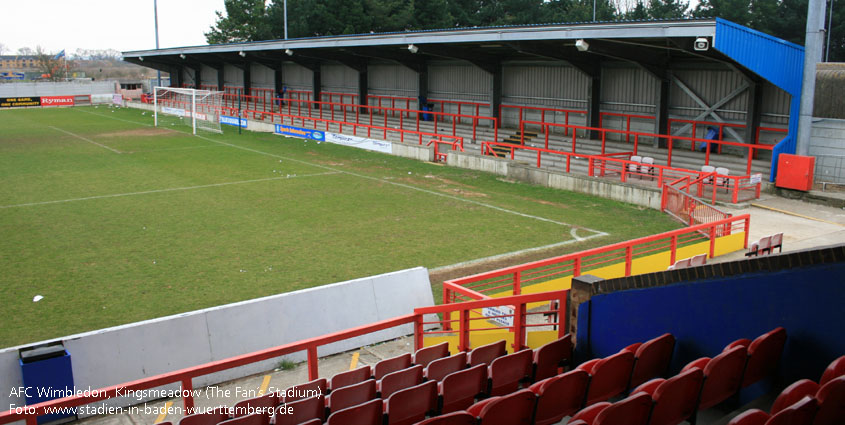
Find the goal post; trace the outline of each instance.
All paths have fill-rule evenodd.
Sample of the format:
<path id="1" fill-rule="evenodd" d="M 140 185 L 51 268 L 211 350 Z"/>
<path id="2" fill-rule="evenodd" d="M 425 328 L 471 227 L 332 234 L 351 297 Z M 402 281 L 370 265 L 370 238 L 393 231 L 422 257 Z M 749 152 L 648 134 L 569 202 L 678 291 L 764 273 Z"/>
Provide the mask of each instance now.
<path id="1" fill-rule="evenodd" d="M 223 103 L 223 92 L 187 88 L 165 87 L 155 87 L 153 91 L 154 119 L 154 126 L 190 126 L 194 135 L 198 130 L 216 133 L 222 133 L 219 117 Z"/>

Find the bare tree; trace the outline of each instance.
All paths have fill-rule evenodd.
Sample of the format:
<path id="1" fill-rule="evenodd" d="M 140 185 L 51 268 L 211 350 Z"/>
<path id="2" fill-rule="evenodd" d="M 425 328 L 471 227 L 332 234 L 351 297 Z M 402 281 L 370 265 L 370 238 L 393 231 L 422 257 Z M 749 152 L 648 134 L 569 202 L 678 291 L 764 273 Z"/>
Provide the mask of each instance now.
<path id="1" fill-rule="evenodd" d="M 34 55 L 36 52 L 31 49 L 32 48 L 26 47 L 22 47 L 17 50 L 17 54 L 21 56 L 27 56 Z"/>
<path id="2" fill-rule="evenodd" d="M 34 53 L 36 57 L 36 65 L 43 75 L 47 75 L 51 81 L 58 81 L 66 79 L 68 75 L 68 71 L 72 68 L 70 63 L 65 56 L 60 57 L 56 54 L 46 52 L 38 45 Z"/>

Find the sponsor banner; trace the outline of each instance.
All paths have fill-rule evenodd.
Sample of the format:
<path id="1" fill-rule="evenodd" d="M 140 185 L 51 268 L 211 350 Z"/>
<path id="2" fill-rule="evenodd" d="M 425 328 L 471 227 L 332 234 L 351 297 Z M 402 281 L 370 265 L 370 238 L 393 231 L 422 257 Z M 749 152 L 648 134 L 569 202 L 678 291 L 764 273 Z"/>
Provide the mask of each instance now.
<path id="1" fill-rule="evenodd" d="M 8 97 L 0 98 L 0 108 L 27 107 L 41 106 L 41 97 Z"/>
<path id="2" fill-rule="evenodd" d="M 54 106 L 74 106 L 74 96 L 41 96 L 41 107 Z"/>
<path id="3" fill-rule="evenodd" d="M 121 105 L 122 107 L 123 102 L 123 98 L 122 94 L 114 94 L 112 97 L 112 103 L 116 105 Z"/>
<path id="4" fill-rule="evenodd" d="M 208 118 L 206 114 L 204 113 L 196 113 L 196 118 L 200 120 L 208 120 Z M 185 117 L 188 118 L 192 117 L 192 113 L 189 111 L 185 111 Z"/>
<path id="5" fill-rule="evenodd" d="M 322 131 L 296 127 L 280 124 L 275 124 L 275 133 L 277 134 L 313 140 L 322 141 L 326 139 L 326 134 Z"/>
<path id="6" fill-rule="evenodd" d="M 750 184 L 755 185 L 753 184 L 758 184 L 762 182 L 762 174 L 758 173 L 756 174 L 752 174 L 750 177 Z"/>
<path id="7" fill-rule="evenodd" d="M 181 117 L 183 117 L 186 115 L 186 111 L 184 109 L 178 108 L 166 107 L 162 107 L 161 109 L 163 114 L 173 115 Z"/>
<path id="8" fill-rule="evenodd" d="M 497 307 L 488 307 L 482 309 L 482 315 L 491 319 L 487 320 L 500 326 L 507 327 L 513 327 L 513 317 L 514 311 L 512 308 L 505 306 L 499 306 Z M 495 316 L 502 316 L 504 315 L 511 315 L 508 317 L 492 317 Z"/>
<path id="9" fill-rule="evenodd" d="M 247 119 L 240 118 L 228 116 L 222 116 L 222 114 L 219 118 L 220 125 L 221 124 L 227 125 L 244 128 L 247 128 L 248 124 Z M 199 118 L 199 113 L 198 116 Z"/>
<path id="10" fill-rule="evenodd" d="M 344 145 L 374 151 L 390 154 L 392 154 L 392 143 L 389 142 L 342 134 L 332 133 L 325 133 L 326 141 L 332 143 Z"/>
<path id="11" fill-rule="evenodd" d="M 0 73 L 0 78 L 7 80 L 24 80 L 25 78 L 25 74 L 20 72 L 2 72 L 4 73 Z"/>

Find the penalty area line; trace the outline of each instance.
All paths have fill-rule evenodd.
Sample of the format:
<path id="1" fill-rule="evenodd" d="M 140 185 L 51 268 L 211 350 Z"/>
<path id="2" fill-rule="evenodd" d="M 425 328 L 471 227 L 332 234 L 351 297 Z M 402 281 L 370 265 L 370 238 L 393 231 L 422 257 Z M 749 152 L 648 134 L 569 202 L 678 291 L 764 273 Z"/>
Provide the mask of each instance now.
<path id="1" fill-rule="evenodd" d="M 87 138 L 54 126 L 47 126 L 50 128 L 87 142 L 93 144 L 111 151 L 118 154 L 124 153 L 120 151 L 99 143 Z"/>
<path id="2" fill-rule="evenodd" d="M 204 185 L 160 189 L 125 193 L 116 194 L 100 195 L 87 197 L 29 203 L 0 206 L 0 209 L 35 206 L 64 203 L 121 197 L 162 193 L 180 191 L 236 185 L 299 178 L 339 174 L 339 172 L 325 172 L 320 173 L 301 175 L 292 175 L 284 177 L 278 177 L 231 182 L 227 182 Z"/>

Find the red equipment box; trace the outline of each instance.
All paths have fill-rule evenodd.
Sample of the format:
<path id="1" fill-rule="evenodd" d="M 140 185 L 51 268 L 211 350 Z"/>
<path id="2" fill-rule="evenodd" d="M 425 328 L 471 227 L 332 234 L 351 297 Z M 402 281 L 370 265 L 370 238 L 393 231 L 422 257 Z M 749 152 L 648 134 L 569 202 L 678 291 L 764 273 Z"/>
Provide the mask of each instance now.
<path id="1" fill-rule="evenodd" d="M 806 191 L 812 190 L 814 179 L 814 171 L 815 157 L 786 154 L 780 154 L 778 161 L 778 170 L 776 180 L 776 186 L 778 187 Z"/>

